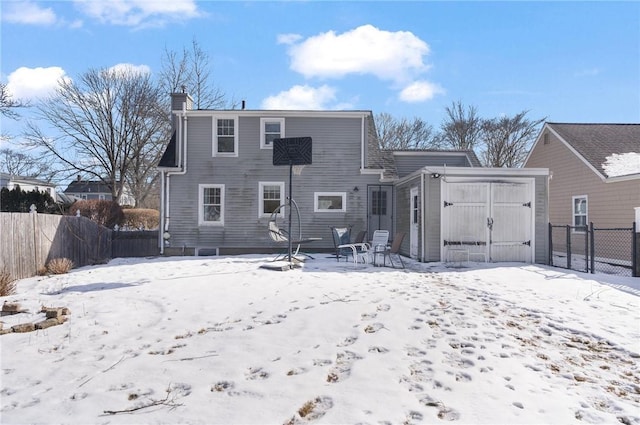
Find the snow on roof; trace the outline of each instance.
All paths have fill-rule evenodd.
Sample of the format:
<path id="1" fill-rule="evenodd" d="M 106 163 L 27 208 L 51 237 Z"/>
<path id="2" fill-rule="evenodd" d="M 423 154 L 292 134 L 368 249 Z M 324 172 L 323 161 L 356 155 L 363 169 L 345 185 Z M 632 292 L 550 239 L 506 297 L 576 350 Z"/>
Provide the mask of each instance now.
<path id="1" fill-rule="evenodd" d="M 630 152 L 626 153 L 618 154 L 615 153 L 606 157 L 606 161 L 601 165 L 608 177 L 615 177 L 633 174 L 640 173 L 640 152 Z"/>

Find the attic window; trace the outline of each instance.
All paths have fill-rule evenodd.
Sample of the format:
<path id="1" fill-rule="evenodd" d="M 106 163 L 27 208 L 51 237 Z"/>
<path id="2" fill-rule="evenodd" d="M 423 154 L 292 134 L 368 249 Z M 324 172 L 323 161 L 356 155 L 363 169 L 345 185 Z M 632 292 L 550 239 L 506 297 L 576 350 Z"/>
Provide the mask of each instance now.
<path id="1" fill-rule="evenodd" d="M 550 142 L 550 140 L 549 133 L 545 133 L 543 137 L 543 141 L 544 145 L 548 145 Z"/>

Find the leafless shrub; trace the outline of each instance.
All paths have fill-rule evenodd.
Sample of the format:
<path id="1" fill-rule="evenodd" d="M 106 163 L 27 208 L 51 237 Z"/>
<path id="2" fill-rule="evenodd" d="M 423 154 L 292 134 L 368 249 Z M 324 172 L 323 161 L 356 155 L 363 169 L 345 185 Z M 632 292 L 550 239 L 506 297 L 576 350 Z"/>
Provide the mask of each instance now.
<path id="1" fill-rule="evenodd" d="M 53 274 L 65 274 L 69 272 L 73 268 L 74 264 L 70 259 L 66 258 L 56 258 L 51 260 L 47 263 L 46 267 L 49 272 Z"/>
<path id="2" fill-rule="evenodd" d="M 12 295 L 16 293 L 16 281 L 4 267 L 0 272 L 0 296 L 7 296 Z"/>

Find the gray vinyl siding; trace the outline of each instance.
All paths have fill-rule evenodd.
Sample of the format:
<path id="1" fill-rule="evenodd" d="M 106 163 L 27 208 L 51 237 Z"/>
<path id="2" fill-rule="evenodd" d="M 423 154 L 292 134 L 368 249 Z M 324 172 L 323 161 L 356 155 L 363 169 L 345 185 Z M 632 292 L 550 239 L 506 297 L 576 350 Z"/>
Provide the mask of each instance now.
<path id="1" fill-rule="evenodd" d="M 170 176 L 170 219 L 171 249 L 183 247 L 187 250 L 197 247 L 242 248 L 256 252 L 263 248 L 277 247 L 268 236 L 267 226 L 269 217 L 258 217 L 259 205 L 259 182 L 285 182 L 285 195 L 289 194 L 289 166 L 273 166 L 272 160 L 273 150 L 260 148 L 260 116 L 240 117 L 238 123 L 238 157 L 212 157 L 213 116 L 201 116 L 188 118 L 187 174 Z M 367 194 L 366 185 L 379 182 L 377 175 L 360 175 L 360 165 L 362 120 L 357 118 L 293 117 L 285 116 L 285 137 L 312 137 L 313 164 L 305 166 L 301 176 L 293 175 L 293 197 L 300 209 L 303 237 L 320 237 L 324 239 L 305 246 L 308 250 L 334 248 L 329 227 L 350 224 L 357 228 L 366 228 Z M 198 226 L 198 188 L 200 184 L 221 184 L 225 185 L 224 226 Z M 346 192 L 347 212 L 314 212 L 314 192 Z"/>
<path id="2" fill-rule="evenodd" d="M 426 166 L 426 167 L 435 166 L 440 167 L 444 165 L 448 167 L 469 167 L 470 165 L 467 159 L 466 155 L 442 154 L 432 154 L 394 155 L 395 163 L 398 177 L 402 178 Z"/>
<path id="3" fill-rule="evenodd" d="M 425 218 L 424 220 L 426 228 L 424 232 L 426 245 L 425 248 L 425 261 L 440 261 L 441 248 L 440 250 L 441 236 L 441 180 L 432 178 L 427 175 L 425 179 Z"/>
<path id="4" fill-rule="evenodd" d="M 548 264 L 548 250 L 549 242 L 548 238 L 549 206 L 548 197 L 549 199 L 547 176 L 535 176 L 535 218 L 535 226 L 534 230 L 535 234 L 535 245 L 534 249 L 535 263 L 542 264 Z"/>
<path id="5" fill-rule="evenodd" d="M 400 251 L 402 255 L 409 257 L 410 253 L 410 216 L 411 212 L 410 203 L 410 189 L 419 183 L 419 178 L 410 181 L 397 186 L 396 193 L 395 232 L 402 232 L 406 233 L 405 239 L 403 241 Z"/>

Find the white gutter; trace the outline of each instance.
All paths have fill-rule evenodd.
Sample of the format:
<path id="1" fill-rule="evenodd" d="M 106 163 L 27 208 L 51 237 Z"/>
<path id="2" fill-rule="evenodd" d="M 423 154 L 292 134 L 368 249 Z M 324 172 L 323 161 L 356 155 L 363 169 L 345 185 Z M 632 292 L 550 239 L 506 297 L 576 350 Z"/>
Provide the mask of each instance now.
<path id="1" fill-rule="evenodd" d="M 168 231 L 170 217 L 167 215 L 169 210 L 170 202 L 169 192 L 170 188 L 170 176 L 175 175 L 184 175 L 187 171 L 187 123 L 186 102 L 183 102 L 183 106 L 178 123 L 177 141 L 178 149 L 178 166 L 182 166 L 181 171 L 169 172 L 163 173 L 163 178 L 166 174 L 166 188 L 164 182 L 164 177 L 162 180 L 162 193 L 161 200 L 163 209 L 163 213 L 161 219 L 160 246 L 160 254 L 164 254 L 164 233 Z M 182 147 L 184 141 L 184 160 L 183 157 L 183 151 Z M 184 122 L 184 130 L 183 127 L 183 120 Z"/>

